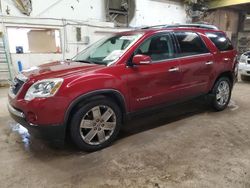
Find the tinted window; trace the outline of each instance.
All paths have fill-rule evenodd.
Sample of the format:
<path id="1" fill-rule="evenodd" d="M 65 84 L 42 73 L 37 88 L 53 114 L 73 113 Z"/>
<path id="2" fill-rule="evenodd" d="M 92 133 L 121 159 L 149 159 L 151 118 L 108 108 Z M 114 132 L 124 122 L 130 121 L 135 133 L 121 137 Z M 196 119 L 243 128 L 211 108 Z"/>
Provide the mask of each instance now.
<path id="1" fill-rule="evenodd" d="M 175 35 L 179 44 L 180 50 L 179 56 L 183 57 L 184 56 L 196 55 L 199 54 L 208 53 L 209 51 L 202 40 L 198 34 L 191 32 L 176 32 Z"/>
<path id="2" fill-rule="evenodd" d="M 155 36 L 149 39 L 148 39 L 144 42 L 142 44 L 135 52 L 135 56 L 137 54 L 142 54 L 147 55 L 151 57 L 152 61 L 158 61 L 168 59 L 173 57 L 174 53 L 173 47 L 171 39 L 169 35 L 162 35 L 158 36 Z"/>
<path id="3" fill-rule="evenodd" d="M 224 33 L 218 33 L 220 32 L 215 33 L 214 31 L 214 33 L 210 32 L 211 33 L 206 33 L 207 37 L 211 40 L 220 51 L 224 51 L 233 50 L 233 47 L 231 41 L 226 37 Z"/>

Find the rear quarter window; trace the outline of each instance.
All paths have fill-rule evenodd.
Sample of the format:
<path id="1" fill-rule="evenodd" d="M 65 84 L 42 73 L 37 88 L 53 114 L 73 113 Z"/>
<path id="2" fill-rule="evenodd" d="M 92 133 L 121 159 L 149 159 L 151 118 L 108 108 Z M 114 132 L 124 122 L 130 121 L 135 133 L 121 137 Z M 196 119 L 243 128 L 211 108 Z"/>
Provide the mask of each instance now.
<path id="1" fill-rule="evenodd" d="M 232 44 L 230 40 L 228 39 L 224 33 L 216 32 L 207 32 L 206 35 L 214 44 L 218 49 L 220 51 L 229 51 L 234 49 Z"/>

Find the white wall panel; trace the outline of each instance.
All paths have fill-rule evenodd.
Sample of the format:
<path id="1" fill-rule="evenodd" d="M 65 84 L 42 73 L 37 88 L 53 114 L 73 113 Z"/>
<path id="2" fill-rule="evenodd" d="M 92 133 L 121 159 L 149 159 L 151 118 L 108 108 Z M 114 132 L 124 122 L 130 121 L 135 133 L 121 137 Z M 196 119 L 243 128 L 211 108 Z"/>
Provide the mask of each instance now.
<path id="1" fill-rule="evenodd" d="M 183 4 L 179 1 L 159 0 L 137 0 L 136 3 L 136 11 L 135 16 L 131 22 L 131 26 L 137 27 L 149 25 L 172 24 L 181 23 L 186 23 L 187 20 L 186 15 Z"/>

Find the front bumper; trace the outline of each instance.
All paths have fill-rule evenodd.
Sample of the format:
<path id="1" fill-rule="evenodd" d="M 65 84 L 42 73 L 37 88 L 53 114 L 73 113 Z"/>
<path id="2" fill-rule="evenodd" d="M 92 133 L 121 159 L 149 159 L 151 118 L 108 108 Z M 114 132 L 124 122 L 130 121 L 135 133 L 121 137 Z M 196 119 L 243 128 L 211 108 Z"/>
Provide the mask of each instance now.
<path id="1" fill-rule="evenodd" d="M 46 139 L 47 141 L 52 142 L 58 146 L 62 146 L 64 144 L 65 136 L 66 125 L 35 125 L 27 122 L 24 114 L 22 111 L 18 110 L 9 104 L 8 105 L 8 109 L 11 116 L 14 120 L 23 126 L 28 129 L 29 133 L 33 136 L 37 137 L 38 138 Z"/>

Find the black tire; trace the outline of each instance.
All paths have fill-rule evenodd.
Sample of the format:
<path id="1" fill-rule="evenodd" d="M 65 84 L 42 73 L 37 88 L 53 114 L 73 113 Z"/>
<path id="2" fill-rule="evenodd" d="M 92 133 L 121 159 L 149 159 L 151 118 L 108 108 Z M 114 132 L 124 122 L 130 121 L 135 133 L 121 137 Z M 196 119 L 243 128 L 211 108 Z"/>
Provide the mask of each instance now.
<path id="1" fill-rule="evenodd" d="M 225 109 L 228 105 L 230 101 L 231 98 L 232 84 L 229 78 L 225 77 L 222 77 L 218 79 L 215 84 L 213 88 L 211 94 L 212 92 L 212 96 L 211 105 L 215 111 L 221 111 Z M 229 93 L 228 98 L 223 102 L 225 103 L 221 104 L 220 103 L 217 99 L 217 94 L 219 91 L 219 87 L 222 82 L 224 83 L 226 82 L 228 84 L 229 88 Z"/>
<path id="2" fill-rule="evenodd" d="M 78 109 L 73 116 L 70 126 L 70 132 L 71 138 L 78 148 L 82 150 L 90 152 L 93 151 L 99 150 L 108 146 L 114 141 L 118 134 L 120 130 L 122 123 L 122 114 L 120 109 L 117 104 L 110 99 L 108 98 L 101 98 L 103 99 L 92 100 L 81 107 L 78 108 Z M 80 131 L 80 125 L 83 118 L 87 116 L 88 113 L 93 113 L 92 109 L 97 106 L 99 106 L 99 109 L 107 107 L 108 108 L 112 109 L 115 115 L 116 122 L 113 124 L 115 124 L 115 128 L 111 131 L 110 136 L 106 140 L 99 144 L 95 145 L 93 145 L 83 140 L 86 139 L 87 135 L 93 129 L 89 128 L 89 132 L 86 133 L 85 138 L 81 135 L 83 131 L 88 131 L 88 129 L 82 128 Z M 96 132 L 93 140 L 96 136 L 96 139 L 99 139 L 99 134 L 98 136 Z M 93 121 L 97 121 L 95 120 L 93 119 Z"/>
<path id="3" fill-rule="evenodd" d="M 250 81 L 250 77 L 243 75 L 241 75 L 241 80 L 244 81 Z"/>

